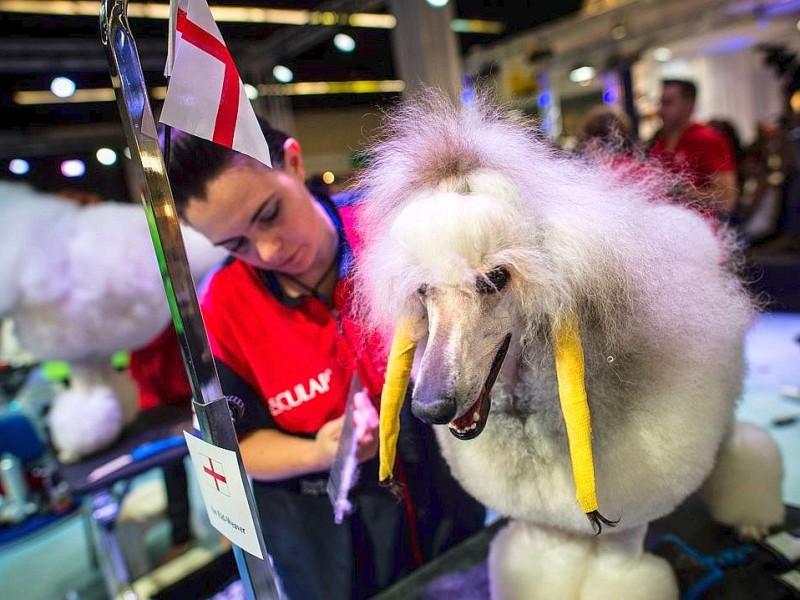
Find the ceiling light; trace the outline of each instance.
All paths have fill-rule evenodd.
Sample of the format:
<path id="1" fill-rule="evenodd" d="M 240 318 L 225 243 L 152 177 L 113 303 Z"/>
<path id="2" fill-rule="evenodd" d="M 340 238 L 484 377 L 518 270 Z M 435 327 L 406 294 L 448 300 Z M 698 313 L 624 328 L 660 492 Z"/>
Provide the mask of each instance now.
<path id="1" fill-rule="evenodd" d="M 113 165 L 117 159 L 117 155 L 115 151 L 109 148 L 103 148 L 97 149 L 96 156 L 97 160 L 103 165 L 108 166 Z"/>
<path id="2" fill-rule="evenodd" d="M 505 30 L 505 23 L 498 21 L 492 21 L 476 19 L 453 19 L 450 23 L 450 30 L 456 33 L 496 34 L 502 34 Z"/>
<path id="3" fill-rule="evenodd" d="M 672 56 L 672 51 L 668 48 L 664 47 L 660 47 L 653 50 L 652 55 L 653 59 L 659 62 L 666 62 L 670 60 Z"/>
<path id="4" fill-rule="evenodd" d="M 244 88 L 246 95 L 249 100 L 255 100 L 259 97 L 259 93 L 256 87 L 248 83 L 249 84 L 244 84 Z"/>
<path id="5" fill-rule="evenodd" d="M 790 107 L 794 113 L 800 113 L 800 91 L 795 91 L 790 98 Z"/>
<path id="6" fill-rule="evenodd" d="M 12 97 L 14 102 L 21 105 L 50 104 L 98 102 L 112 101 L 117 100 L 113 88 L 92 88 L 76 90 L 73 95 L 67 98 L 58 98 L 50 91 L 35 90 L 15 92 Z"/>
<path id="7" fill-rule="evenodd" d="M 342 52 L 348 53 L 353 51 L 356 47 L 356 43 L 354 39 L 349 35 L 344 33 L 339 33 L 334 36 L 333 41 L 336 48 Z"/>
<path id="8" fill-rule="evenodd" d="M 348 24 L 354 27 L 392 29 L 396 26 L 396 19 L 392 14 L 374 13 L 339 13 L 291 9 L 264 8 L 252 6 L 211 6 L 211 11 L 215 22 L 265 23 L 284 25 L 316 25 L 327 26 Z M 0 12 L 5 12 L 67 16 L 85 16 L 98 17 L 98 0 L 0 0 Z M 127 6 L 126 15 L 130 18 L 168 19 L 170 11 L 169 3 L 139 2 Z"/>
<path id="9" fill-rule="evenodd" d="M 439 8 L 443 7 L 447 5 L 449 0 L 426 0 L 427 3 L 431 6 L 437 8 Z"/>
<path id="10" fill-rule="evenodd" d="M 405 82 L 401 80 L 362 80 L 358 81 L 307 82 L 279 84 L 261 84 L 254 86 L 259 96 L 284 96 L 307 95 L 380 93 L 402 93 L 405 89 Z M 12 97 L 14 102 L 21 105 L 41 105 L 66 103 L 88 103 L 112 101 L 116 100 L 113 88 L 94 88 L 87 90 L 77 90 L 73 97 L 66 99 L 56 99 L 50 91 L 39 90 L 15 92 Z M 149 89 L 150 97 L 155 100 L 163 100 L 166 95 L 167 86 L 157 86 Z M 125 157 L 130 158 L 129 150 L 125 149 Z"/>
<path id="11" fill-rule="evenodd" d="M 15 158 L 17 159 L 12 159 L 9 163 L 9 170 L 12 174 L 19 175 L 23 175 L 29 172 L 30 168 L 29 162 L 23 159 Z"/>
<path id="12" fill-rule="evenodd" d="M 278 82 L 283 83 L 289 83 L 293 80 L 294 76 L 293 72 L 287 67 L 283 65 L 276 65 L 273 69 L 272 73 L 274 77 Z"/>
<path id="13" fill-rule="evenodd" d="M 66 77 L 56 77 L 51 81 L 50 89 L 53 94 L 60 98 L 67 98 L 71 96 L 75 93 L 76 87 L 75 83 L 70 79 Z"/>
<path id="14" fill-rule="evenodd" d="M 596 71 L 593 67 L 589 66 L 582 66 L 574 69 L 569 73 L 569 78 L 571 82 L 578 83 L 585 83 L 590 81 L 594 78 Z"/>
<path id="15" fill-rule="evenodd" d="M 322 179 L 324 183 L 328 185 L 333 184 L 335 180 L 335 176 L 333 172 L 329 171 L 325 171 L 322 175 Z"/>
<path id="16" fill-rule="evenodd" d="M 73 178 L 83 176 L 87 170 L 84 162 L 78 159 L 71 159 L 71 160 L 62 161 L 60 169 L 62 174 L 66 177 Z"/>
<path id="17" fill-rule="evenodd" d="M 258 86 L 259 92 L 266 96 L 295 96 L 341 94 L 382 93 L 401 92 L 405 91 L 405 82 L 401 80 L 362 80 L 357 81 L 315 82 L 304 82 L 285 84 L 263 84 Z"/>

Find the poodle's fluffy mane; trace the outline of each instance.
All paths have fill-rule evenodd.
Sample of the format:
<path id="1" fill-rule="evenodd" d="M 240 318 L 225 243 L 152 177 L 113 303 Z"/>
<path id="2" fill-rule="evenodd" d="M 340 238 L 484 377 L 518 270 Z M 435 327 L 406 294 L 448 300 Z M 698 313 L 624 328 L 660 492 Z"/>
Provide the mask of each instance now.
<path id="1" fill-rule="evenodd" d="M 521 332 L 523 342 L 538 338 L 543 325 L 564 310 L 580 313 L 583 321 L 598 325 L 609 345 L 642 316 L 643 301 L 631 310 L 632 298 L 645 293 L 640 282 L 670 275 L 658 264 L 659 256 L 641 252 L 641 237 L 660 219 L 665 229 L 680 228 L 675 238 L 656 232 L 662 258 L 697 264 L 711 258 L 730 267 L 735 248 L 724 236 L 713 236 L 702 220 L 685 208 L 671 206 L 666 194 L 671 182 L 669 176 L 649 165 L 623 168 L 579 160 L 560 151 L 541 138 L 532 123 L 497 105 L 484 95 L 459 108 L 441 94 L 429 91 L 398 108 L 387 120 L 382 137 L 370 149 L 372 161 L 360 180 L 365 202 L 358 221 L 365 248 L 360 267 L 360 307 L 367 321 L 387 333 L 402 315 L 415 315 L 421 309 L 415 293 L 418 287 L 432 283 L 431 263 L 441 262 L 450 242 L 480 235 L 495 240 L 479 249 L 461 247 L 455 255 L 475 254 L 471 268 L 457 276 L 475 279 L 496 264 L 507 264 L 514 272 L 516 304 L 525 310 L 528 330 Z M 416 223 L 398 224 L 397 215 L 416 202 L 427 206 L 416 211 Z M 440 234 L 443 221 L 464 232 L 440 243 L 427 232 Z M 417 260 L 410 260 L 402 240 L 415 239 Z M 447 206 L 449 196 L 461 195 L 462 202 Z M 437 202 L 420 202 L 437 194 Z M 475 198 L 474 202 L 463 201 L 465 196 Z M 640 218 L 643 207 L 649 218 Z M 739 285 L 730 277 L 729 286 Z"/>

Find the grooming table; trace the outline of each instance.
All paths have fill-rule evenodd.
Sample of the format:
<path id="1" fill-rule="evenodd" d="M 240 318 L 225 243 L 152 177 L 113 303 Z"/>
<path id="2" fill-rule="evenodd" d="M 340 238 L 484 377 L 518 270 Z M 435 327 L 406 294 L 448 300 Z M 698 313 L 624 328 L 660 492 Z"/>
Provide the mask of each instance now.
<path id="1" fill-rule="evenodd" d="M 128 464 L 94 481 L 88 481 L 88 476 L 94 469 L 130 452 L 142 444 L 178 434 L 185 430 L 191 430 L 191 410 L 187 403 L 185 407 L 173 406 L 163 406 L 142 412 L 133 424 L 128 427 L 113 447 L 88 457 L 77 463 L 67 464 L 59 463 L 59 472 L 73 494 L 89 498 L 89 521 L 97 559 L 102 572 L 110 598 L 124 597 L 128 599 L 136 598 L 132 591 L 129 571 L 115 535 L 115 527 L 123 499 L 129 490 L 133 478 L 151 469 L 182 460 L 189 453 L 185 445 L 169 448 L 157 454 Z"/>
<path id="2" fill-rule="evenodd" d="M 651 524 L 645 543 L 648 550 L 662 556 L 670 562 L 677 574 L 682 600 L 702 599 L 709 600 L 788 600 L 799 596 L 776 579 L 775 575 L 788 571 L 793 566 L 783 562 L 759 544 L 746 545 L 736 539 L 731 531 L 712 522 L 706 509 L 696 497 L 691 497 L 672 514 Z M 377 596 L 374 600 L 438 600 L 442 598 L 457 598 L 461 600 L 487 600 L 489 596 L 487 558 L 490 542 L 506 521 L 500 520 L 440 556 Z M 800 536 L 800 508 L 788 507 L 785 528 Z"/>

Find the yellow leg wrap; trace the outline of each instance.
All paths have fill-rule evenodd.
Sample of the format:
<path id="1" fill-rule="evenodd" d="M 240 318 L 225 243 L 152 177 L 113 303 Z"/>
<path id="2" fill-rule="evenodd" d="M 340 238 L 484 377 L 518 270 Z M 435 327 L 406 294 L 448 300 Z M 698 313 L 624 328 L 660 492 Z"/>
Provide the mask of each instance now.
<path id="1" fill-rule="evenodd" d="M 390 351 L 384 384 L 381 397 L 379 435 L 379 479 L 383 482 L 392 480 L 396 453 L 396 448 L 400 426 L 400 413 L 409 381 L 416 347 L 416 343 L 411 339 L 411 322 L 400 322 L 396 328 Z"/>
<path id="2" fill-rule="evenodd" d="M 562 318 L 554 326 L 552 342 L 554 350 L 560 402 L 566 426 L 573 473 L 573 479 L 576 486 L 578 503 L 583 511 L 587 514 L 598 510 L 595 488 L 595 481 L 591 440 L 591 425 L 584 378 L 584 358 L 578 323 L 574 314 Z"/>

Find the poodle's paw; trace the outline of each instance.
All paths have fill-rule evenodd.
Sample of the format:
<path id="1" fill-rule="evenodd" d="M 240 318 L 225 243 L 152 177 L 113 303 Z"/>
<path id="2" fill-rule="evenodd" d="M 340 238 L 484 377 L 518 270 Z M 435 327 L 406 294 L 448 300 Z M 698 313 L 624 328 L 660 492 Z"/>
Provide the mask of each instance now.
<path id="1" fill-rule="evenodd" d="M 679 590 L 675 574 L 667 561 L 651 554 L 643 553 L 633 556 L 605 556 L 601 553 L 588 567 L 580 595 L 580 600 L 679 600 Z"/>
<path id="2" fill-rule="evenodd" d="M 770 532 L 770 527 L 757 525 L 740 525 L 735 527 L 736 533 L 740 539 L 750 541 L 759 542 L 765 538 Z"/>
<path id="3" fill-rule="evenodd" d="M 731 434 L 722 448 L 714 469 L 700 490 L 700 494 L 707 504 L 713 519 L 718 522 L 735 528 L 740 536 L 751 539 L 760 539 L 769 528 L 783 523 L 785 512 L 781 491 L 783 468 L 779 448 L 768 432 L 761 428 L 745 422 L 737 422 Z"/>
<path id="4" fill-rule="evenodd" d="M 492 600 L 573 600 L 579 597 L 585 566 L 589 560 L 593 546 L 592 538 L 585 536 L 570 536 L 520 521 L 512 521 L 496 535 L 491 544 L 489 556 L 489 581 Z"/>

